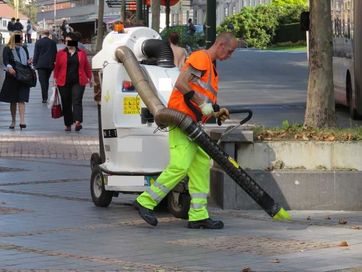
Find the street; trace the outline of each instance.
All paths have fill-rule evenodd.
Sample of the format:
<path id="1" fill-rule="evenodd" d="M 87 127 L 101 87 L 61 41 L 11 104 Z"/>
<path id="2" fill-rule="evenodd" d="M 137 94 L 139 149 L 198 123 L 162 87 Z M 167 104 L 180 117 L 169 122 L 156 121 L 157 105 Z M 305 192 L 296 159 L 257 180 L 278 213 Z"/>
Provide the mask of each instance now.
<path id="1" fill-rule="evenodd" d="M 290 52 L 270 51 L 248 50 L 237 50 L 230 59 L 224 62 L 218 62 L 220 80 L 219 101 L 221 105 L 233 105 L 238 104 L 242 105 L 253 110 L 254 116 L 250 122 L 268 127 L 279 127 L 285 119 L 292 123 L 303 123 L 307 93 L 308 73 L 308 66 L 306 52 Z M 348 113 L 348 109 L 337 105 L 336 110 L 336 119 L 338 127 L 352 127 L 362 125 L 362 120 L 350 120 Z M 241 119 L 238 115 L 233 117 Z"/>
<path id="2" fill-rule="evenodd" d="M 84 128 L 79 132 L 64 133 L 63 119 L 51 119 L 49 110 L 41 101 L 40 86 L 31 89 L 30 100 L 26 108 L 26 129 L 22 131 L 17 127 L 14 131 L 9 130 L 10 119 L 9 104 L 0 103 L 0 224 L 0 271 L 202 271 L 362 271 L 362 211 L 290 211 L 293 220 L 289 222 L 275 222 L 263 211 L 222 210 L 211 201 L 209 210 L 212 217 L 224 220 L 225 228 L 221 230 L 187 230 L 185 220 L 177 219 L 164 211 L 157 211 L 159 225 L 154 228 L 145 223 L 130 205 L 137 195 L 123 194 L 113 200 L 109 208 L 97 208 L 92 204 L 89 188 L 90 171 L 89 160 L 91 153 L 97 151 L 97 110 L 92 98 L 93 90 L 87 87 L 84 100 Z M 280 125 L 283 119 L 302 123 L 306 93 L 306 70 L 305 53 L 278 53 L 243 50 L 235 53 L 235 58 L 219 65 L 221 83 L 220 104 L 242 104 L 253 109 L 255 116 L 251 122 L 266 125 Z M 345 117 L 346 109 L 338 112 L 338 117 L 348 123 Z"/>

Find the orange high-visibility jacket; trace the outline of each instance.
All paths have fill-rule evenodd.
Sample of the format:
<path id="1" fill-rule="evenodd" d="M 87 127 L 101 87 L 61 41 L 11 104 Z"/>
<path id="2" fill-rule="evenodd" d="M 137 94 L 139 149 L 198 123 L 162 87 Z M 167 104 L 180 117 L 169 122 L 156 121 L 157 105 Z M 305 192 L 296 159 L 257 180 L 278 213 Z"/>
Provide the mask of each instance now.
<path id="1" fill-rule="evenodd" d="M 184 71 L 190 68 L 194 70 L 201 72 L 200 78 L 195 77 L 189 84 L 190 88 L 196 92 L 204 96 L 213 104 L 215 104 L 217 99 L 218 83 L 218 76 L 210 57 L 206 51 L 202 50 L 201 51 L 197 51 L 191 54 L 180 71 Z M 186 114 L 191 117 L 195 121 L 199 121 L 194 113 L 188 106 L 185 102 L 183 94 L 175 87 L 172 92 L 168 103 L 168 107 L 182 112 Z M 201 112 L 198 106 L 194 103 L 195 107 Z M 206 122 L 206 118 L 203 118 L 202 122 Z"/>

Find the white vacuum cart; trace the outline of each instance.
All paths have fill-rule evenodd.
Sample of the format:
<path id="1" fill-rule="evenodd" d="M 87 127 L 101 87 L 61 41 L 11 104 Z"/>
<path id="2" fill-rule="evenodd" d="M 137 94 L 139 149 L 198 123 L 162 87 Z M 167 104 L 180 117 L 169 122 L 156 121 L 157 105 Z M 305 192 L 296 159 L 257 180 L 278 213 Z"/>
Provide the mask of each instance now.
<path id="1" fill-rule="evenodd" d="M 110 32 L 103 41 L 102 50 L 95 55 L 92 60 L 92 69 L 100 74 L 101 93 L 101 103 L 98 107 L 100 148 L 99 153 L 93 153 L 91 159 L 92 174 L 91 179 L 91 195 L 95 206 L 106 207 L 112 202 L 112 197 L 117 196 L 119 192 L 126 193 L 140 193 L 150 186 L 167 165 L 169 159 L 168 142 L 168 133 L 157 130 L 157 125 L 153 122 L 153 118 L 140 98 L 131 81 L 123 65 L 116 60 L 115 51 L 120 46 L 126 46 L 132 50 L 151 84 L 153 84 L 161 101 L 166 105 L 179 73 L 179 69 L 170 65 L 158 65 L 163 60 L 156 60 L 145 55 L 145 43 L 149 40 L 161 40 L 160 34 L 149 28 L 143 27 L 125 28 L 124 33 Z M 187 182 L 181 182 L 167 197 L 168 209 L 175 216 L 179 218 L 186 218 L 190 203 L 190 198 L 187 188 Z"/>

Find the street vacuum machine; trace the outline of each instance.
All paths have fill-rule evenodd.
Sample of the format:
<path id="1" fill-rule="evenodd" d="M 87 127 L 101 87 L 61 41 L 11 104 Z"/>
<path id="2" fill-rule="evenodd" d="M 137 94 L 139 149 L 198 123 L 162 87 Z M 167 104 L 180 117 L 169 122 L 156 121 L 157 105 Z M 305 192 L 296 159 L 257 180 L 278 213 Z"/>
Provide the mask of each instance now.
<path id="1" fill-rule="evenodd" d="M 180 71 L 173 65 L 173 55 L 170 47 L 154 30 L 144 27 L 124 28 L 121 32 L 112 31 L 104 38 L 102 50 L 93 57 L 92 64 L 93 72 L 99 74 L 101 89 L 101 101 L 98 107 L 100 153 L 93 153 L 91 159 L 92 174 L 90 183 L 92 200 L 96 206 L 107 207 L 111 202 L 113 197 L 121 193 L 140 193 L 150 186 L 167 165 L 169 157 L 168 150 L 168 136 L 165 128 L 177 126 L 187 134 L 190 139 L 194 141 L 244 190 L 274 219 L 290 219 L 289 214 L 272 199 L 237 163 L 234 159 L 227 154 L 215 143 L 210 138 L 201 125 L 182 113 L 165 107 Z M 167 196 L 168 209 L 175 217 L 186 218 L 190 203 L 190 198 L 187 188 L 187 178 L 173 189 Z"/>

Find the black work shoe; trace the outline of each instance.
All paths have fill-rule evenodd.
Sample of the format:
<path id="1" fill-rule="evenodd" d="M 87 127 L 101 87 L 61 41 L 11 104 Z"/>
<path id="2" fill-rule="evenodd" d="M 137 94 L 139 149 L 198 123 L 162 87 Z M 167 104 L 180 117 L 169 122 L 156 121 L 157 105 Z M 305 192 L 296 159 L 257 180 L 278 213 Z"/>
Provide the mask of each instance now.
<path id="1" fill-rule="evenodd" d="M 222 229 L 224 226 L 223 222 L 219 220 L 214 220 L 210 218 L 205 219 L 196 221 L 189 221 L 187 227 L 193 229 L 201 229 L 199 228 L 208 229 Z"/>
<path id="2" fill-rule="evenodd" d="M 142 218 L 143 219 L 149 224 L 153 226 L 156 226 L 158 223 L 158 221 L 153 211 L 153 210 L 143 207 L 136 199 L 133 204 L 133 206 L 137 209 L 139 214 Z"/>

